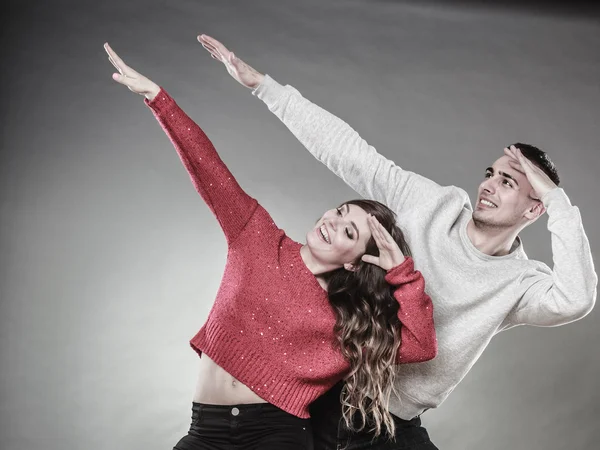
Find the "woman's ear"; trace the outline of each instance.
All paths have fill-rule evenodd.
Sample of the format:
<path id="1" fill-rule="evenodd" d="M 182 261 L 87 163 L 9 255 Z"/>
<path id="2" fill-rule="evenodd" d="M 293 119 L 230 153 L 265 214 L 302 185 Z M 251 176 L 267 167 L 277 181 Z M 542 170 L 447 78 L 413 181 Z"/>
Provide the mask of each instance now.
<path id="1" fill-rule="evenodd" d="M 355 272 L 357 269 L 358 271 L 358 266 L 353 263 L 345 263 L 343 267 L 345 267 L 343 268 L 348 271 Z"/>

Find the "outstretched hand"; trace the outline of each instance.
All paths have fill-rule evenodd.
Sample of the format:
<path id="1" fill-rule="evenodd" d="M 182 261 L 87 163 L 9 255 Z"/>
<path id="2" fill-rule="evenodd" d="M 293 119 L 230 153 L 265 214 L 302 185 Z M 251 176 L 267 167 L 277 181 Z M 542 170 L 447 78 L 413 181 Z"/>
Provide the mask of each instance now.
<path id="1" fill-rule="evenodd" d="M 369 263 L 377 265 L 387 271 L 401 264 L 405 259 L 404 255 L 396 242 L 390 234 L 380 223 L 375 217 L 369 214 L 367 217 L 367 221 L 374 239 L 379 250 L 379 256 L 368 255 L 366 254 L 362 256 L 362 260 Z"/>
<path id="2" fill-rule="evenodd" d="M 212 58 L 216 59 L 224 64 L 228 72 L 234 79 L 247 88 L 254 89 L 263 81 L 264 75 L 260 73 L 240 59 L 235 56 L 233 52 L 229 51 L 221 42 L 209 36 L 202 34 L 197 37 L 198 40 L 206 50 L 210 53 Z"/>
<path id="3" fill-rule="evenodd" d="M 104 48 L 108 55 L 109 60 L 119 73 L 114 73 L 112 77 L 117 82 L 128 87 L 131 91 L 144 96 L 149 100 L 153 100 L 161 89 L 158 85 L 125 64 L 122 60 L 106 42 Z"/>

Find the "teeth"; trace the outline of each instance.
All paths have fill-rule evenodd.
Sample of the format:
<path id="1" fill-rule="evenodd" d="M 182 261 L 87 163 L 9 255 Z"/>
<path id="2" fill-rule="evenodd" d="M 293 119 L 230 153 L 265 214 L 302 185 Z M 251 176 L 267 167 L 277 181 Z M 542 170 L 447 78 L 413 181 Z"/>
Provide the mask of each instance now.
<path id="1" fill-rule="evenodd" d="M 487 200 L 481 199 L 480 202 L 481 203 L 487 206 L 496 208 L 497 206 L 491 202 Z"/>
<path id="2" fill-rule="evenodd" d="M 324 224 L 320 227 L 320 230 L 321 234 L 327 243 L 330 243 L 329 238 L 329 234 L 328 236 L 327 230 Z"/>

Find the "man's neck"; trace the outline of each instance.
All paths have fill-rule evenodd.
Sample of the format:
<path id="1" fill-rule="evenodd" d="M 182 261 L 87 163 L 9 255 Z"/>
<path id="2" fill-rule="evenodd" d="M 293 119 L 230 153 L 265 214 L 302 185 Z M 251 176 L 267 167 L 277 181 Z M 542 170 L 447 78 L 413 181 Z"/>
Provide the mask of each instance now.
<path id="1" fill-rule="evenodd" d="M 492 256 L 503 256 L 509 254 L 514 242 L 518 235 L 520 229 L 508 228 L 503 228 L 483 227 L 477 226 L 472 218 L 467 225 L 467 235 L 473 245 L 480 251 L 485 254 Z"/>

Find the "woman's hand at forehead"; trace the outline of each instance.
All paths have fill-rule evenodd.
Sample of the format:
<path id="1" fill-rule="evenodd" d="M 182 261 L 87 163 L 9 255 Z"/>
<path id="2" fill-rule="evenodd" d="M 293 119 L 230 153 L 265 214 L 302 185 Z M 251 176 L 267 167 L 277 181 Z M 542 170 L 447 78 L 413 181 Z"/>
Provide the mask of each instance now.
<path id="1" fill-rule="evenodd" d="M 362 256 L 362 260 L 380 267 L 387 271 L 403 263 L 405 259 L 405 257 L 400 248 L 388 231 L 387 231 L 373 215 L 369 214 L 367 217 L 367 222 L 371 231 L 372 235 L 379 250 L 379 256 L 368 255 L 366 254 Z"/>

